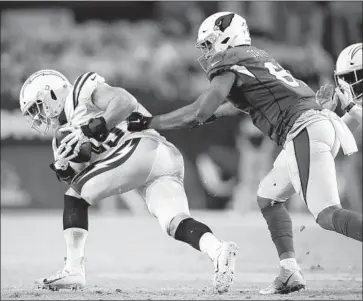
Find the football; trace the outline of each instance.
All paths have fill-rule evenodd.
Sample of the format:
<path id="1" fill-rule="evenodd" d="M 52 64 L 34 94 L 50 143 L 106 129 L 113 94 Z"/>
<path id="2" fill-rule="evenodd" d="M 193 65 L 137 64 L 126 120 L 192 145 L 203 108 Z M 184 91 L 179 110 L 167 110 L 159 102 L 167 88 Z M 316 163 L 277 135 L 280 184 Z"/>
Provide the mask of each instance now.
<path id="1" fill-rule="evenodd" d="M 92 147 L 90 142 L 86 142 L 81 145 L 79 153 L 75 158 L 71 160 L 71 162 L 78 163 L 83 163 L 87 162 L 91 159 L 92 151 Z M 60 132 L 58 128 L 55 132 L 56 144 L 58 148 L 60 144 L 63 138 L 64 138 L 71 132 Z M 75 143 L 71 151 L 73 151 L 74 148 L 76 144 Z"/>

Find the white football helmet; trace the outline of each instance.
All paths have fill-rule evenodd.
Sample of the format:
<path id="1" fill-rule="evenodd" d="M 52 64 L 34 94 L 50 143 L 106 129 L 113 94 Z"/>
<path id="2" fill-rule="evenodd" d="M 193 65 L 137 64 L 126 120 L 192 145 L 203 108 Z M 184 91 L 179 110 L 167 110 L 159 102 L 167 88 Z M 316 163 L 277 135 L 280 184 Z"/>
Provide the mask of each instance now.
<path id="1" fill-rule="evenodd" d="M 340 54 L 337 60 L 336 65 L 336 69 L 334 75 L 337 86 L 339 86 L 338 82 L 338 78 L 342 79 L 349 84 L 353 97 L 353 101 L 358 104 L 362 105 L 363 88 L 363 82 L 362 59 L 362 43 L 357 43 L 349 46 L 344 49 Z"/>
<path id="2" fill-rule="evenodd" d="M 23 114 L 31 126 L 31 127 L 44 134 L 48 132 L 50 126 L 55 127 L 59 125 L 58 118 L 62 111 L 63 110 L 65 101 L 72 87 L 67 78 L 59 72 L 54 70 L 40 70 L 31 75 L 25 82 L 22 87 L 20 93 L 20 108 Z"/>
<path id="3" fill-rule="evenodd" d="M 202 56 L 198 58 L 198 60 L 205 71 L 207 66 L 207 60 L 216 53 L 225 51 L 227 48 L 243 45 L 251 45 L 251 41 L 249 29 L 247 25 L 246 20 L 237 14 L 230 12 L 219 12 L 208 17 L 201 25 L 198 32 L 196 47 L 202 51 Z"/>

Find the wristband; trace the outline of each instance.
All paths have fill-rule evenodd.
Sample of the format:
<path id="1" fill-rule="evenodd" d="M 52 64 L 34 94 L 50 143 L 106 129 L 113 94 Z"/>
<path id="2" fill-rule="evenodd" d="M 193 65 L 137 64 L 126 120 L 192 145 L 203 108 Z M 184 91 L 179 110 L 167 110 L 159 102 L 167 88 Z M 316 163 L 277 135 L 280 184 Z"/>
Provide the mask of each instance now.
<path id="1" fill-rule="evenodd" d="M 102 117 L 97 117 L 99 118 L 94 118 L 90 119 L 88 124 L 80 127 L 84 135 L 89 138 L 93 138 L 101 142 L 105 141 L 109 133 L 109 132 L 106 126 L 106 122 L 104 118 Z"/>
<path id="2" fill-rule="evenodd" d="M 356 104 L 354 102 L 350 102 L 346 108 L 345 109 L 345 110 L 348 114 L 349 112 Z"/>
<path id="3" fill-rule="evenodd" d="M 53 163 L 49 165 L 52 170 L 55 171 L 56 174 L 59 181 L 69 182 L 74 176 L 75 174 L 75 172 L 74 170 L 69 164 L 66 170 L 57 169 L 54 164 L 55 163 Z"/>

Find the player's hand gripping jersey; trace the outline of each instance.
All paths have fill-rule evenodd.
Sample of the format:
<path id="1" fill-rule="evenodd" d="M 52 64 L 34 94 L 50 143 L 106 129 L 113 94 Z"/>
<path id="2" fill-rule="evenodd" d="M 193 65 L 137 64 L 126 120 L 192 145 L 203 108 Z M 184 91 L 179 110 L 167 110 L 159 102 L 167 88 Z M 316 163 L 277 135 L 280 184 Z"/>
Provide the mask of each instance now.
<path id="1" fill-rule="evenodd" d="M 315 93 L 303 82 L 293 77 L 290 72 L 282 68 L 268 53 L 253 46 L 238 46 L 216 54 L 209 61 L 209 65 L 207 69 L 207 76 L 210 81 L 216 76 L 227 71 L 233 71 L 236 75 L 236 80 L 227 99 L 237 107 L 249 113 L 255 126 L 268 136 L 280 146 L 284 145 L 285 140 L 288 133 L 297 118 L 304 112 L 311 109 L 322 110 L 315 100 Z"/>
<path id="2" fill-rule="evenodd" d="M 87 72 L 77 78 L 74 84 L 71 92 L 66 99 L 64 107 L 64 111 L 61 116 L 61 124 L 65 126 L 78 126 L 85 125 L 92 118 L 98 117 L 104 112 L 95 105 L 92 99 L 92 95 L 93 93 L 99 85 L 105 83 L 105 79 L 96 73 L 92 72 Z M 102 143 L 92 138 L 90 140 L 92 147 L 92 156 L 89 164 L 108 155 L 110 149 L 126 141 L 134 138 L 147 137 L 164 140 L 165 138 L 160 135 L 154 130 L 149 130 L 137 133 L 131 133 L 127 131 L 127 121 L 121 121 L 117 126 L 110 130 L 109 134 L 106 140 Z M 146 116 L 151 116 L 149 112 L 139 103 L 136 110 Z"/>

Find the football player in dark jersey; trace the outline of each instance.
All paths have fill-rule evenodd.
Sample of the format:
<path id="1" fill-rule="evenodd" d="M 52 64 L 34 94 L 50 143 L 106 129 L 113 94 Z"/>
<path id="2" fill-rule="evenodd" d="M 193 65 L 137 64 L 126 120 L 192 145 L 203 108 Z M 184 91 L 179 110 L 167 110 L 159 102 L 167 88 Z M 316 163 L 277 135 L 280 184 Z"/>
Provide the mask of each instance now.
<path id="1" fill-rule="evenodd" d="M 259 292 L 263 294 L 288 293 L 305 287 L 306 282 L 296 261 L 293 243 L 293 235 L 291 218 L 282 201 L 296 192 L 303 198 L 316 221 L 322 228 L 339 233 L 362 242 L 362 215 L 352 211 L 341 208 L 336 178 L 334 159 L 341 147 L 347 156 L 357 151 L 357 145 L 347 125 L 334 113 L 321 107 L 315 100 L 315 93 L 303 82 L 293 77 L 290 72 L 281 67 L 268 53 L 251 45 L 251 39 L 245 19 L 238 15 L 230 12 L 220 12 L 209 17 L 201 24 L 198 34 L 197 48 L 201 49 L 202 55 L 199 60 L 210 82 L 209 88 L 193 103 L 167 114 L 151 117 L 145 117 L 137 113 L 130 115 L 127 128 L 131 131 L 138 131 L 150 128 L 163 130 L 192 127 L 212 121 L 218 117 L 215 113 L 226 116 L 236 114 L 236 109 L 247 112 L 257 128 L 283 148 L 274 165 L 273 169 L 261 183 L 258 192 L 258 202 L 279 255 L 280 261 L 280 273 L 271 286 Z M 273 194 L 277 190 L 279 194 Z"/>

